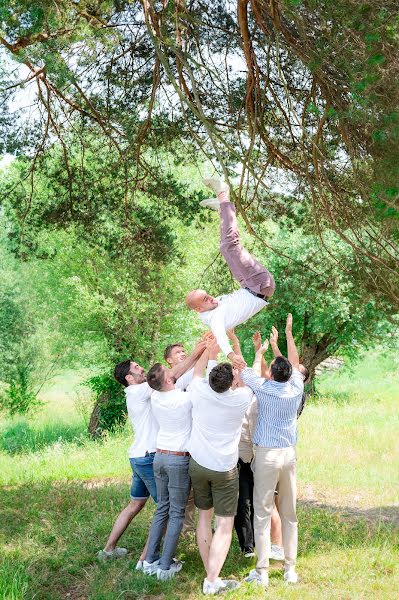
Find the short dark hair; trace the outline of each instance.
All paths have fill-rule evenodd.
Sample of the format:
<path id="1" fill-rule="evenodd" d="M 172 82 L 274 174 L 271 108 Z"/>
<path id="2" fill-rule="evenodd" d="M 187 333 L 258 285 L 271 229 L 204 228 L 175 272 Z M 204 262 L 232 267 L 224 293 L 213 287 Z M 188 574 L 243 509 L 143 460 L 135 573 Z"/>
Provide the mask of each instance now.
<path id="1" fill-rule="evenodd" d="M 184 348 L 184 344 L 180 343 L 175 343 L 167 346 L 164 351 L 164 357 L 165 361 L 171 356 L 172 350 L 176 347 L 180 347 Z"/>
<path id="2" fill-rule="evenodd" d="M 163 370 L 164 368 L 161 363 L 157 363 L 152 366 L 148 372 L 147 377 L 147 382 L 149 386 L 153 389 L 157 391 L 162 391 L 164 384 L 165 379 Z"/>
<path id="3" fill-rule="evenodd" d="M 131 360 L 129 359 L 121 362 L 116 365 L 114 369 L 114 378 L 121 384 L 125 387 L 128 387 L 128 382 L 126 381 L 126 377 L 129 373 L 131 364 Z"/>
<path id="4" fill-rule="evenodd" d="M 292 366 L 288 359 L 282 356 L 277 356 L 271 365 L 271 372 L 274 381 L 279 382 L 287 382 L 290 378 L 292 374 Z"/>
<path id="5" fill-rule="evenodd" d="M 213 390 L 218 393 L 222 393 L 228 390 L 231 386 L 233 382 L 233 372 L 232 367 L 230 363 L 220 363 L 214 367 L 211 371 L 209 375 L 209 384 L 212 389 Z"/>

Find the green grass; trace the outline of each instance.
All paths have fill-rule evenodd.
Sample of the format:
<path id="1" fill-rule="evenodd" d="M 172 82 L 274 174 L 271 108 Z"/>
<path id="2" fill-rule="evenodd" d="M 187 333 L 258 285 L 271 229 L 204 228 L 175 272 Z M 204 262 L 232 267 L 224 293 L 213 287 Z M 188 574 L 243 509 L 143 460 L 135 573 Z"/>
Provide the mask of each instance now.
<path id="1" fill-rule="evenodd" d="M 76 409 L 74 391 L 80 378 L 69 372 L 45 391 L 46 407 L 32 418 L 0 422 L 2 437 L 0 444 L 0 576 L 0 599 L 9 600 L 112 600 L 122 598 L 126 600 L 200 600 L 203 569 L 194 541 L 181 540 L 177 555 L 187 562 L 176 580 L 162 584 L 133 570 L 145 540 L 153 509 L 150 503 L 129 528 L 122 541 L 129 549 L 129 559 L 99 565 L 94 559 L 96 551 L 102 547 L 115 517 L 128 501 L 130 469 L 127 459 L 127 449 L 131 442 L 130 428 L 97 442 L 90 441 L 85 434 L 85 421 Z M 352 372 L 346 370 L 323 377 L 319 387 L 322 396 L 308 404 L 300 420 L 299 467 L 299 548 L 298 571 L 302 581 L 295 587 L 287 588 L 278 569 L 272 572 L 268 593 L 246 585 L 226 596 L 227 600 L 271 598 L 304 599 L 399 599 L 399 512 L 398 379 L 391 360 L 382 355 L 375 359 L 369 354 Z M 222 573 L 242 579 L 253 563 L 242 557 L 235 540 Z"/>

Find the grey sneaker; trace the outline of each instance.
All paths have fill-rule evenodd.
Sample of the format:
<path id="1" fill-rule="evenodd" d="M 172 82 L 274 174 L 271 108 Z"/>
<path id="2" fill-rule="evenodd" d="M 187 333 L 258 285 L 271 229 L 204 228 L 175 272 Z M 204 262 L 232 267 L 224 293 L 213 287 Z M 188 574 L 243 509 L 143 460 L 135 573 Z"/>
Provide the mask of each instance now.
<path id="1" fill-rule="evenodd" d="M 203 593 L 208 595 L 212 595 L 217 594 L 221 592 L 229 591 L 240 587 L 240 583 L 235 580 L 229 580 L 218 578 L 213 582 L 209 582 L 206 578 L 203 583 Z"/>
<path id="2" fill-rule="evenodd" d="M 138 571 L 142 571 L 143 569 L 143 563 L 145 562 L 139 559 L 137 563 L 136 562 L 135 570 Z"/>
<path id="3" fill-rule="evenodd" d="M 182 568 L 183 567 L 183 563 L 179 561 L 174 561 L 170 566 L 169 570 L 164 570 L 160 568 L 157 569 L 157 579 L 161 581 L 166 581 L 173 578 Z"/>
<path id="4" fill-rule="evenodd" d="M 200 205 L 203 207 L 212 209 L 218 211 L 220 208 L 220 203 L 218 199 L 216 198 L 210 198 L 200 201 Z"/>
<path id="5" fill-rule="evenodd" d="M 253 569 L 245 579 L 246 583 L 255 583 L 255 584 L 260 586 L 267 587 L 269 583 L 269 579 L 267 570 L 262 570 L 262 571 L 261 575 L 256 569 Z"/>
<path id="6" fill-rule="evenodd" d="M 150 563 L 145 560 L 143 562 L 143 566 L 142 570 L 145 574 L 150 575 L 154 575 L 156 574 L 159 567 L 160 560 L 152 561 L 154 562 Z"/>
<path id="7" fill-rule="evenodd" d="M 210 177 L 212 178 L 205 178 L 203 179 L 203 183 L 217 195 L 222 192 L 229 192 L 229 186 L 223 181 L 219 178 L 215 177 Z"/>
<path id="8" fill-rule="evenodd" d="M 122 558 L 126 556 L 128 552 L 127 548 L 117 547 L 115 549 L 111 551 L 101 550 L 97 553 L 97 557 L 99 561 L 104 561 L 115 558 Z"/>

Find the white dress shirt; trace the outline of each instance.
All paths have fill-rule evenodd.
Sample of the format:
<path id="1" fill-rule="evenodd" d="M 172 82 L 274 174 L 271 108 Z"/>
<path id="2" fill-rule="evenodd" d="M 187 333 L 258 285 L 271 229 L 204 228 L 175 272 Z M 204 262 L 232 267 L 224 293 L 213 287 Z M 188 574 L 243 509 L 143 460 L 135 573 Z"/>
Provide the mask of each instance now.
<path id="1" fill-rule="evenodd" d="M 135 435 L 135 439 L 129 450 L 129 458 L 145 457 L 146 452 L 155 452 L 157 435 L 159 427 L 157 422 L 153 416 L 150 399 L 153 391 L 146 382 L 139 384 L 131 385 L 125 388 L 126 402 L 128 414 Z"/>
<path id="2" fill-rule="evenodd" d="M 159 429 L 157 437 L 157 448 L 175 451 L 187 451 L 187 447 L 191 432 L 192 420 L 190 394 L 176 388 L 172 390 L 163 392 L 158 391 L 154 391 L 151 397 L 151 404 L 153 413 L 159 425 Z"/>
<path id="3" fill-rule="evenodd" d="M 234 391 L 230 389 L 222 393 L 218 393 L 212 390 L 207 381 L 199 377 L 195 377 L 189 387 L 191 397 L 193 422 L 191 435 L 188 446 L 188 450 L 195 461 L 202 466 L 215 471 L 224 472 L 228 471 L 235 467 L 238 461 L 238 446 L 241 434 L 241 428 L 244 416 L 252 397 L 252 391 L 247 387 L 240 387 Z"/>
<path id="4" fill-rule="evenodd" d="M 245 289 L 241 288 L 233 293 L 216 298 L 220 304 L 214 309 L 206 312 L 198 313 L 200 318 L 204 324 L 210 327 L 222 351 L 226 356 L 233 351 L 228 338 L 226 331 L 246 321 L 257 313 L 268 304 L 266 301 L 253 295 Z"/>

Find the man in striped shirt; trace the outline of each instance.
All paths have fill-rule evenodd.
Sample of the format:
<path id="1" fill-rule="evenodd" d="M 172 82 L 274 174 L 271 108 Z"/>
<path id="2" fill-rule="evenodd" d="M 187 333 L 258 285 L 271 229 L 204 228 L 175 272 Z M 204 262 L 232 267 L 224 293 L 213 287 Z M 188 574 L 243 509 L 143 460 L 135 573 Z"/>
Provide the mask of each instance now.
<path id="1" fill-rule="evenodd" d="M 286 329 L 288 360 L 282 356 L 278 356 L 271 362 L 267 380 L 255 374 L 267 348 L 267 343 L 263 344 L 256 353 L 254 369 L 246 368 L 240 372 L 244 383 L 252 389 L 258 400 L 258 419 L 253 437 L 255 458 L 253 463 L 254 479 L 254 522 L 255 544 L 258 557 L 256 569 L 252 570 L 246 580 L 255 582 L 264 586 L 268 586 L 268 575 L 270 551 L 270 525 L 274 502 L 274 493 L 278 482 L 279 486 L 279 506 L 282 524 L 282 534 L 285 559 L 285 568 L 284 579 L 289 583 L 296 583 L 298 578 L 295 570 L 298 538 L 296 511 L 296 455 L 295 448 L 297 441 L 297 411 L 301 401 L 303 392 L 303 377 L 299 370 L 299 357 L 292 334 L 292 315 L 288 314 Z"/>

